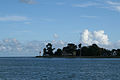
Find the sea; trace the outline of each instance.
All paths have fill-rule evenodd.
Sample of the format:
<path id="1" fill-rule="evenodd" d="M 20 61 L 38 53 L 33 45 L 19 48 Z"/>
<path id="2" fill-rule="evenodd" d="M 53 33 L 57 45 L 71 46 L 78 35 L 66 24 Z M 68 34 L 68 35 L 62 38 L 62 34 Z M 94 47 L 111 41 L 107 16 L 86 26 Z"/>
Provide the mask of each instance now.
<path id="1" fill-rule="evenodd" d="M 120 80 L 120 59 L 118 58 L 44 58 L 26 57 L 15 57 L 17 58 L 13 57 L 8 58 L 3 57 L 1 58 L 0 59 L 0 80 Z"/>

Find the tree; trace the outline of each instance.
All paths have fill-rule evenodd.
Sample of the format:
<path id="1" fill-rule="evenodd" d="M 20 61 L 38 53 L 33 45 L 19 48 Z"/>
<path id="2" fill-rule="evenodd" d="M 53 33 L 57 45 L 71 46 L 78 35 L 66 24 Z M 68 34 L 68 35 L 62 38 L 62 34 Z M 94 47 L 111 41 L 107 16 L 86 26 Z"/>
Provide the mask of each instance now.
<path id="1" fill-rule="evenodd" d="M 82 54 L 80 55 L 83 56 L 90 56 L 88 52 L 88 47 L 87 46 L 83 46 L 81 49 Z"/>
<path id="2" fill-rule="evenodd" d="M 45 56 L 47 54 L 46 49 L 45 47 L 43 50 L 43 56 Z"/>
<path id="3" fill-rule="evenodd" d="M 80 56 L 82 55 L 81 48 L 82 44 L 81 43 L 78 45 L 79 49 L 77 50 L 77 54 L 75 55 Z"/>
<path id="4" fill-rule="evenodd" d="M 58 48 L 56 52 L 55 53 L 56 56 L 61 56 L 62 54 L 62 50 Z"/>
<path id="5" fill-rule="evenodd" d="M 100 56 L 101 54 L 101 48 L 100 48 L 95 44 L 90 45 L 92 46 L 85 47 L 87 46 L 82 47 L 81 53 L 82 51 L 82 56 Z"/>
<path id="6" fill-rule="evenodd" d="M 71 54 L 72 55 L 76 55 L 77 50 L 77 46 L 74 44 L 71 43 L 67 45 L 68 46 L 63 48 L 63 52 L 66 52 L 69 56 Z"/>
<path id="7" fill-rule="evenodd" d="M 81 43 L 77 46 L 80 48 L 81 48 L 82 44 Z"/>
<path id="8" fill-rule="evenodd" d="M 46 51 L 44 48 L 44 53 L 45 51 L 47 55 L 48 53 L 51 57 L 53 54 L 53 50 L 56 48 L 52 48 L 52 44 L 50 43 L 49 42 L 46 46 Z"/>
<path id="9" fill-rule="evenodd" d="M 101 50 L 96 44 L 92 44 L 92 46 L 89 46 L 89 51 L 92 57 L 93 56 L 100 56 L 101 54 Z"/>
<path id="10" fill-rule="evenodd" d="M 120 49 L 117 49 L 117 56 L 120 56 Z"/>

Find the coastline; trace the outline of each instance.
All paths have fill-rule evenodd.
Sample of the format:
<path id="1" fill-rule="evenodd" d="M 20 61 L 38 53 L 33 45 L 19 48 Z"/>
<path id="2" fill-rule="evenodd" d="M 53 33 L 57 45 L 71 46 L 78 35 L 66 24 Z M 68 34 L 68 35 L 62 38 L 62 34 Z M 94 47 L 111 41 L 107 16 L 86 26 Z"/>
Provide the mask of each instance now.
<path id="1" fill-rule="evenodd" d="M 120 58 L 120 56 L 36 56 L 36 58 Z"/>

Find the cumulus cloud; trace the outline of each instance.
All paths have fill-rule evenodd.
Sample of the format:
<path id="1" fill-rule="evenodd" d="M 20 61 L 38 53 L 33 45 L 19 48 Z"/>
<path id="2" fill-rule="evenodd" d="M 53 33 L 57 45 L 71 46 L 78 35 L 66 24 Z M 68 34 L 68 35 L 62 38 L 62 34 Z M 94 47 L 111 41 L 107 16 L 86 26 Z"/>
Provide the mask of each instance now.
<path id="1" fill-rule="evenodd" d="M 88 30 L 84 30 L 84 31 L 81 36 L 82 42 L 85 44 L 91 45 L 92 43 L 92 35 Z"/>
<path id="2" fill-rule="evenodd" d="M 89 45 L 96 44 L 100 46 L 101 47 L 109 49 L 119 49 L 120 47 L 120 40 L 119 40 L 115 42 L 111 42 L 109 39 L 107 34 L 105 34 L 104 30 L 93 31 L 93 32 L 90 31 L 86 29 L 86 30 L 83 31 L 81 35 L 81 41 L 83 45 Z"/>
<path id="3" fill-rule="evenodd" d="M 95 31 L 91 32 L 86 29 L 86 30 L 83 31 L 81 37 L 82 42 L 85 44 L 90 45 L 96 43 L 94 44 L 103 45 L 109 45 L 110 43 L 108 37 L 109 36 L 104 33 L 104 30 Z"/>
<path id="4" fill-rule="evenodd" d="M 24 21 L 29 20 L 27 17 L 23 16 L 3 16 L 5 17 L 0 17 L 0 21 Z"/>
<path id="5" fill-rule="evenodd" d="M 57 40 L 49 41 L 29 41 L 25 43 L 23 43 L 14 38 L 15 39 L 8 39 L 0 40 L 0 54 L 8 53 L 12 53 L 11 56 L 14 52 L 15 54 L 21 56 L 23 53 L 25 57 L 26 54 L 30 56 L 32 52 L 33 55 L 39 54 L 40 49 L 42 51 L 45 47 L 47 43 L 52 43 L 54 48 L 62 48 L 67 45 L 67 42 L 65 42 L 61 40 L 55 41 Z M 86 29 L 86 30 L 83 31 L 81 35 L 81 40 L 83 45 L 90 45 L 95 43 L 96 44 L 100 46 L 101 47 L 108 48 L 106 49 L 111 49 L 116 48 L 114 49 L 120 48 L 120 40 L 118 40 L 118 41 L 114 43 L 110 42 L 107 34 L 105 34 L 104 30 L 94 31 L 92 32 Z M 21 53 L 20 54 L 16 54 L 17 53 Z"/>
<path id="6" fill-rule="evenodd" d="M 23 3 L 30 4 L 36 4 L 37 3 L 36 0 L 19 0 Z"/>
<path id="7" fill-rule="evenodd" d="M 47 43 L 52 43 L 54 48 L 57 48 L 55 49 L 60 48 L 61 48 L 67 44 L 66 42 L 59 40 L 61 41 L 28 41 L 27 43 L 23 43 L 14 38 L 15 39 L 8 39 L 0 40 L 0 54 L 7 56 L 7 55 L 4 54 L 9 53 L 10 53 L 12 57 L 13 53 L 15 55 L 16 53 L 16 57 L 18 54 L 19 56 L 23 55 L 26 56 L 26 55 L 30 56 L 32 52 L 32 55 L 36 56 L 35 55 L 40 53 L 38 52 L 43 50 L 43 47 L 44 49 Z"/>

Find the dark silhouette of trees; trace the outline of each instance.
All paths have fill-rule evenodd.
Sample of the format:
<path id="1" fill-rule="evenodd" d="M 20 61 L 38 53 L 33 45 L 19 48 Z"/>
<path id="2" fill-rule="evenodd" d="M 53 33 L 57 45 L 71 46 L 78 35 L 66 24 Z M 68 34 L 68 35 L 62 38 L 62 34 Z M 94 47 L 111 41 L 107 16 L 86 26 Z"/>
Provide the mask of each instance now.
<path id="1" fill-rule="evenodd" d="M 77 56 L 81 56 L 82 55 L 81 48 L 82 44 L 81 43 L 78 45 L 78 49 L 76 55 Z"/>
<path id="2" fill-rule="evenodd" d="M 89 46 L 82 46 L 84 47 L 80 46 L 83 44 L 79 44 L 78 47 L 78 48 L 76 47 L 78 46 L 72 43 L 68 44 L 65 48 L 64 46 L 63 49 L 58 48 L 56 52 L 55 50 L 55 53 L 52 52 L 56 49 L 54 48 L 52 48 L 52 44 L 50 43 L 49 43 L 45 46 L 47 47 L 43 49 L 43 56 L 120 56 L 120 49 L 115 49 L 109 50 L 104 48 L 100 48 L 97 44 L 93 44 Z"/>
<path id="3" fill-rule="evenodd" d="M 88 47 L 87 46 L 83 46 L 81 49 L 82 54 L 80 55 L 83 56 L 90 56 L 90 53 L 88 51 Z"/>
<path id="4" fill-rule="evenodd" d="M 91 54 L 91 56 L 100 56 L 101 54 L 101 48 L 100 48 L 95 44 L 91 44 L 93 45 L 88 47 L 90 48 L 87 50 L 89 50 L 89 54 Z"/>
<path id="5" fill-rule="evenodd" d="M 47 55 L 52 56 L 53 54 L 53 50 L 56 48 L 52 48 L 52 44 L 50 43 L 49 43 L 45 46 L 47 47 L 43 49 L 44 56 L 45 55 Z"/>
<path id="6" fill-rule="evenodd" d="M 120 57 L 120 49 L 117 49 L 117 53 L 116 51 L 118 57 L 119 55 Z"/>
<path id="7" fill-rule="evenodd" d="M 101 48 L 102 49 L 101 56 L 112 56 L 112 51 L 111 51 L 107 49 Z"/>
<path id="8" fill-rule="evenodd" d="M 55 51 L 55 56 L 62 56 L 62 52 L 63 53 L 61 49 L 58 48 L 56 52 Z"/>
<path id="9" fill-rule="evenodd" d="M 83 46 L 81 50 L 82 54 L 83 52 L 82 56 L 109 56 L 110 54 L 109 50 L 103 49 L 105 48 L 100 48 L 98 45 L 94 44 L 90 45 L 92 46 Z"/>
<path id="10" fill-rule="evenodd" d="M 77 48 L 77 46 L 76 45 L 71 43 L 72 44 L 68 44 L 66 48 L 65 46 L 63 49 L 63 55 L 69 55 L 76 56 Z"/>
<path id="11" fill-rule="evenodd" d="M 46 55 L 47 52 L 45 47 L 43 50 L 43 56 L 47 56 Z"/>
<path id="12" fill-rule="evenodd" d="M 100 56 L 102 51 L 101 52 L 101 48 L 100 48 L 95 44 L 92 45 L 87 47 L 87 46 L 82 47 L 82 54 L 83 52 L 82 56 Z"/>

